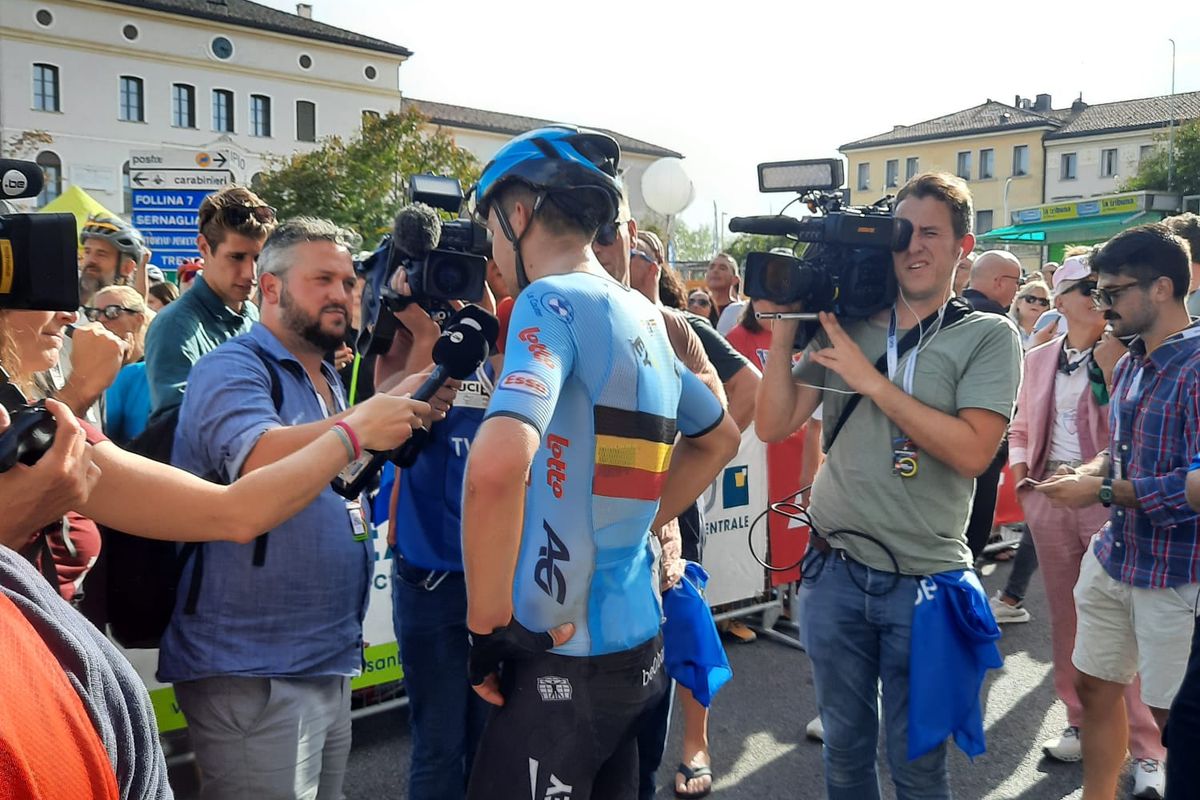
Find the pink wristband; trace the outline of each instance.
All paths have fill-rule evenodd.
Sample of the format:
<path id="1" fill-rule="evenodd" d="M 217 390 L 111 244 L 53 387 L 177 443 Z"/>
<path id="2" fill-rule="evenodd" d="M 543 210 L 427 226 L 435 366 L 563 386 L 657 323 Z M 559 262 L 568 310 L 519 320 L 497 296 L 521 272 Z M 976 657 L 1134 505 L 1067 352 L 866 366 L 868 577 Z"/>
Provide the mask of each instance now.
<path id="1" fill-rule="evenodd" d="M 347 434 L 355 452 L 354 458 L 356 460 L 362 456 L 362 448 L 358 438 L 352 427 L 348 425 L 345 421 L 339 421 L 333 426 L 341 429 Z"/>

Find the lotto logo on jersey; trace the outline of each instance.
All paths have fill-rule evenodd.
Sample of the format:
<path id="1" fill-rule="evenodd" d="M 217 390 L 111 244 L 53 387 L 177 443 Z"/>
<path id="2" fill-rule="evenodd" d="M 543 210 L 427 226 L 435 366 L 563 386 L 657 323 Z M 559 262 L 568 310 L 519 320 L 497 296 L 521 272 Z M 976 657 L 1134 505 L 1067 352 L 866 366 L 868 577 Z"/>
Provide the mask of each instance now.
<path id="1" fill-rule="evenodd" d="M 554 369 L 558 366 L 546 346 L 539 341 L 540 329 L 536 327 L 528 327 L 519 332 L 518 336 L 519 340 L 527 344 L 527 348 L 534 360 L 550 368 Z"/>
<path id="2" fill-rule="evenodd" d="M 506 376 L 501 384 L 501 388 L 514 390 L 542 398 L 547 398 L 551 395 L 548 386 L 540 379 L 532 373 L 517 371 Z"/>
<path id="3" fill-rule="evenodd" d="M 551 454 L 547 461 L 547 483 L 550 487 L 555 498 L 561 498 L 563 493 L 563 487 L 565 483 L 567 466 L 563 456 L 564 452 L 569 446 L 569 440 L 552 434 L 546 439 Z"/>
<path id="4" fill-rule="evenodd" d="M 729 467 L 724 470 L 722 486 L 723 507 L 727 509 L 736 507 L 749 505 L 748 466 Z"/>

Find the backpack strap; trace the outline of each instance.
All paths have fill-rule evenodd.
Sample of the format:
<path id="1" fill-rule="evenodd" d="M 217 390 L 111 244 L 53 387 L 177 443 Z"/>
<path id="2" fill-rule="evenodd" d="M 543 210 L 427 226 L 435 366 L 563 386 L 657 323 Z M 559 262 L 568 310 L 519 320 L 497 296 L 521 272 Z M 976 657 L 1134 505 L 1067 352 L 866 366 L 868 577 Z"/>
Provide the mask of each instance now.
<path id="1" fill-rule="evenodd" d="M 897 358 L 902 357 L 919 342 L 921 335 L 935 324 L 939 316 L 940 310 L 924 318 L 917 326 L 909 330 L 897 345 Z M 967 302 L 958 297 L 953 297 L 947 302 L 939 331 L 947 329 L 960 321 L 973 310 Z M 861 394 L 855 393 L 844 407 L 830 435 L 828 443 L 824 448 L 824 452 L 828 454 L 842 429 L 863 398 Z M 887 354 L 885 353 L 874 364 L 879 373 L 887 373 Z"/>

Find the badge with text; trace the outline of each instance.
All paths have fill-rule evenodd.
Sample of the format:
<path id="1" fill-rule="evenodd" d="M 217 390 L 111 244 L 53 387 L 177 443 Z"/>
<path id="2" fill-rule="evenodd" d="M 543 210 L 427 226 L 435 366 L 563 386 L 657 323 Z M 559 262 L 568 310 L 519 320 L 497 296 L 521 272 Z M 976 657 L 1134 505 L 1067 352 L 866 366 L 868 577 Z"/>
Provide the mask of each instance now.
<path id="1" fill-rule="evenodd" d="M 894 475 L 904 478 L 911 478 L 916 476 L 918 472 L 919 460 L 917 447 L 911 439 L 902 436 L 893 438 L 893 458 L 892 471 Z"/>
<path id="2" fill-rule="evenodd" d="M 369 540 L 369 530 L 363 506 L 360 500 L 345 501 L 350 520 L 354 542 L 360 542 Z"/>

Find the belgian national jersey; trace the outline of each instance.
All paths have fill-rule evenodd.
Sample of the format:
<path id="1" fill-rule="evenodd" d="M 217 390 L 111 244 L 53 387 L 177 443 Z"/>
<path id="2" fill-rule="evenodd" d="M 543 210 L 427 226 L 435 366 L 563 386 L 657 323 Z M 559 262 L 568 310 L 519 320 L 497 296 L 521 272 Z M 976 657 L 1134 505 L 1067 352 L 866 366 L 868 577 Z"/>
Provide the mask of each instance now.
<path id="1" fill-rule="evenodd" d="M 640 294 L 598 274 L 578 272 L 538 279 L 518 296 L 509 327 L 504 368 L 488 409 L 488 416 L 509 416 L 530 424 L 542 439 L 531 471 L 514 590 L 515 617 L 528 629 L 541 631 L 569 621 L 576 625 L 575 637 L 553 652 L 579 657 L 628 650 L 656 636 L 661 622 L 648 531 L 657 510 L 677 432 L 689 437 L 703 434 L 719 424 L 724 412 L 714 394 L 676 360 L 663 327 L 660 311 Z"/>

